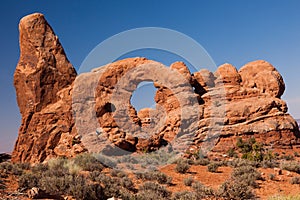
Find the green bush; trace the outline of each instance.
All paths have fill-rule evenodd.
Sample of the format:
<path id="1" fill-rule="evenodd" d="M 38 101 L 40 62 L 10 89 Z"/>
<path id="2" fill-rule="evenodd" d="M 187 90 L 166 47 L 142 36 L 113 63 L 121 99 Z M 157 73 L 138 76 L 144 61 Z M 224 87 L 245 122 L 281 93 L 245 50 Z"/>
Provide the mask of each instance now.
<path id="1" fill-rule="evenodd" d="M 230 166 L 235 168 L 243 166 L 251 166 L 255 168 L 258 168 L 260 165 L 260 163 L 256 161 L 247 160 L 243 159 L 235 159 L 231 161 L 229 161 L 227 162 L 227 166 Z"/>
<path id="2" fill-rule="evenodd" d="M 252 161 L 256 161 L 260 162 L 264 160 L 270 161 L 274 160 L 275 156 L 274 157 L 271 151 L 267 151 L 264 149 L 262 144 L 257 142 L 256 141 L 254 137 L 252 137 L 247 141 L 243 141 L 242 138 L 238 138 L 236 144 L 242 154 L 242 158 L 245 159 L 251 160 Z"/>
<path id="3" fill-rule="evenodd" d="M 256 181 L 257 180 L 262 179 L 261 175 L 256 169 L 256 168 L 249 166 L 240 166 L 242 167 L 235 168 L 232 173 L 231 177 L 235 182 L 239 182 L 244 184 L 245 185 L 255 187 L 257 186 Z"/>
<path id="4" fill-rule="evenodd" d="M 74 164 L 77 165 L 83 169 L 83 170 L 88 171 L 101 171 L 105 168 L 104 167 L 101 162 L 92 155 L 87 153 L 77 155 L 74 159 Z"/>
<path id="5" fill-rule="evenodd" d="M 197 199 L 201 199 L 210 197 L 214 197 L 215 195 L 214 191 L 210 188 L 205 186 L 199 182 L 197 181 L 192 184 L 192 187 L 194 191 L 196 194 Z"/>
<path id="6" fill-rule="evenodd" d="M 186 160 L 181 159 L 181 160 L 178 161 L 175 168 L 176 172 L 184 174 L 185 173 L 190 169 L 190 166 Z"/>
<path id="7" fill-rule="evenodd" d="M 120 170 L 112 169 L 110 172 L 111 176 L 113 177 L 117 177 L 122 178 L 127 176 L 126 173 Z"/>
<path id="8" fill-rule="evenodd" d="M 194 181 L 192 177 L 188 177 L 183 180 L 185 181 L 183 181 L 185 186 L 191 186 Z"/>
<path id="9" fill-rule="evenodd" d="M 120 185 L 125 188 L 129 190 L 134 191 L 135 189 L 133 181 L 129 178 L 127 177 L 123 177 L 120 181 Z"/>
<path id="10" fill-rule="evenodd" d="M 281 165 L 281 169 L 293 172 L 297 172 L 296 173 L 300 174 L 300 163 L 295 161 L 290 161 L 292 162 L 282 162 Z"/>
<path id="11" fill-rule="evenodd" d="M 30 173 L 25 173 L 20 176 L 18 180 L 19 188 L 22 191 L 26 191 L 24 190 L 31 189 L 33 187 L 37 187 L 39 182 L 40 178 L 39 174 L 37 174 L 29 172 Z"/>
<path id="12" fill-rule="evenodd" d="M 141 173 L 137 173 L 135 174 L 138 179 L 146 180 L 151 181 L 156 181 L 161 184 L 171 184 L 172 180 L 172 177 L 170 177 L 163 173 L 159 171 L 148 171 L 150 172 Z"/>
<path id="13" fill-rule="evenodd" d="M 19 176 L 23 173 L 23 168 L 22 170 L 21 165 L 15 164 L 8 162 L 2 162 L 4 163 L 0 163 L 0 171 L 8 174 L 11 174 Z"/>
<path id="14" fill-rule="evenodd" d="M 162 198 L 167 199 L 171 194 L 165 187 L 154 182 L 146 182 L 139 188 L 141 193 L 144 194 L 152 194 L 154 196 L 158 197 L 159 199 Z M 150 199 L 152 198 L 147 198 Z M 142 197 L 141 199 L 143 199 Z"/>
<path id="15" fill-rule="evenodd" d="M 291 184 L 300 184 L 300 178 L 298 177 L 292 177 L 290 181 Z"/>
<path id="16" fill-rule="evenodd" d="M 210 162 L 210 160 L 206 158 L 201 158 L 199 159 L 195 161 L 194 160 L 194 165 L 196 165 L 207 166 Z"/>
<path id="17" fill-rule="evenodd" d="M 181 192 L 177 192 L 173 194 L 172 200 L 198 200 L 197 197 L 196 193 L 194 192 L 185 191 Z"/>
<path id="18" fill-rule="evenodd" d="M 216 173 L 217 172 L 219 167 L 218 163 L 212 162 L 214 163 L 209 163 L 211 164 L 207 165 L 207 170 L 210 172 Z"/>
<path id="19" fill-rule="evenodd" d="M 238 156 L 238 155 L 233 148 L 231 148 L 227 151 L 227 155 L 230 157 L 233 157 L 237 158 Z"/>
<path id="20" fill-rule="evenodd" d="M 222 184 L 218 191 L 217 197 L 218 196 L 221 198 L 233 200 L 241 200 L 250 199 L 254 199 L 255 196 L 253 192 L 252 191 L 251 187 L 242 182 L 230 181 L 226 181 L 226 182 Z"/>

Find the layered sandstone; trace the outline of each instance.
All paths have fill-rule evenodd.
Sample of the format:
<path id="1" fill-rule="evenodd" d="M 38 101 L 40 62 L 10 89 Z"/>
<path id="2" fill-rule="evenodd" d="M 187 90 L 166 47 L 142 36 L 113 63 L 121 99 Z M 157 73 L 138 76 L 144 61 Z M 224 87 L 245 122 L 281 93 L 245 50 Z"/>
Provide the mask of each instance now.
<path id="1" fill-rule="evenodd" d="M 50 26 L 47 22 L 42 14 L 33 14 L 23 18 L 20 22 L 19 26 L 20 36 L 20 58 L 14 74 L 14 83 L 16 90 L 17 100 L 22 118 L 22 123 L 19 130 L 19 134 L 12 156 L 12 161 L 33 162 L 40 162 L 52 156 L 63 155 L 69 156 L 77 152 L 81 152 L 83 147 L 72 146 L 72 137 L 77 133 L 74 129 L 74 120 L 72 119 L 71 106 L 72 84 L 76 77 L 77 73 L 67 58 L 63 49 L 57 37 Z"/>
<path id="2" fill-rule="evenodd" d="M 192 74 L 183 62 L 175 62 L 168 68 L 159 63 L 143 58 L 131 58 L 111 63 L 78 76 L 75 70 L 68 60 L 58 39 L 42 14 L 32 14 L 22 19 L 19 26 L 21 56 L 14 75 L 14 81 L 18 103 L 22 117 L 22 122 L 12 158 L 16 162 L 41 162 L 52 157 L 63 156 L 70 157 L 85 151 L 96 152 L 100 150 L 107 153 L 120 153 L 154 151 L 169 144 L 175 149 L 187 150 L 190 145 L 194 148 L 223 153 L 234 146 L 237 137 L 254 137 L 266 146 L 272 148 L 297 148 L 299 144 L 299 131 L 297 123 L 287 112 L 287 105 L 281 98 L 285 88 L 283 79 L 279 73 L 272 65 L 265 61 L 255 61 L 247 64 L 238 71 L 235 67 L 229 64 L 222 65 L 214 72 L 204 69 Z M 132 93 L 142 81 L 152 81 L 157 89 L 154 99 L 156 103 L 156 108 L 147 108 L 137 111 L 130 101 Z"/>

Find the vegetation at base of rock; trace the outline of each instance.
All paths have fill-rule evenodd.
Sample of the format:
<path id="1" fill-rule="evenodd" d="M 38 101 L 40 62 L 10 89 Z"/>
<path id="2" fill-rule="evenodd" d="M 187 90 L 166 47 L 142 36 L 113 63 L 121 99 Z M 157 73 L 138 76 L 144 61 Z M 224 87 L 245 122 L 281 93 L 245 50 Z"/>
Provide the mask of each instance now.
<path id="1" fill-rule="evenodd" d="M 200 165 L 207 166 L 207 169 L 212 172 L 218 172 L 218 167 L 223 166 L 233 167 L 232 172 L 230 177 L 217 189 L 213 189 L 201 183 L 191 176 L 185 176 L 183 183 L 185 186 L 190 187 L 190 191 L 172 192 L 167 189 L 172 183 L 172 178 L 162 172 L 157 170 L 133 173 L 138 181 L 133 180 L 131 175 L 124 171 L 106 167 L 97 159 L 97 155 L 84 153 L 72 159 L 60 158 L 53 159 L 43 164 L 38 164 L 31 166 L 28 164 L 14 164 L 6 162 L 0 164 L 0 170 L 1 174 L 0 181 L 0 189 L 5 189 L 5 178 L 9 175 L 17 177 L 19 185 L 19 191 L 24 192 L 34 187 L 36 187 L 48 194 L 61 196 L 68 195 L 82 199 L 106 199 L 112 197 L 131 200 L 150 199 L 161 200 L 165 199 L 170 200 L 182 200 L 189 199 L 193 200 L 202 199 L 248 199 L 255 198 L 254 189 L 258 187 L 257 180 L 263 180 L 261 174 L 257 168 L 267 165 L 271 165 L 272 162 L 264 160 L 257 161 L 239 158 L 234 158 L 229 160 L 213 161 L 207 158 L 199 158 L 196 160 L 181 158 L 176 160 L 174 171 L 184 176 L 188 171 L 192 165 Z M 280 164 L 280 168 L 295 172 L 299 172 L 299 163 L 295 161 L 290 161 L 282 160 Z M 289 184 L 300 184 L 300 177 L 292 177 Z M 268 173 L 267 180 L 276 180 L 276 176 Z"/>
<path id="2" fill-rule="evenodd" d="M 227 151 L 227 155 L 230 157 L 233 157 L 237 158 L 238 156 L 237 152 L 232 148 L 231 148 Z"/>
<path id="3" fill-rule="evenodd" d="M 236 145 L 239 149 L 242 154 L 242 158 L 245 159 L 247 159 L 253 161 L 265 161 L 263 160 L 272 161 L 274 158 L 274 156 L 271 151 L 266 151 L 261 143 L 256 142 L 256 139 L 253 137 L 250 138 L 246 141 L 239 137 L 237 140 Z"/>

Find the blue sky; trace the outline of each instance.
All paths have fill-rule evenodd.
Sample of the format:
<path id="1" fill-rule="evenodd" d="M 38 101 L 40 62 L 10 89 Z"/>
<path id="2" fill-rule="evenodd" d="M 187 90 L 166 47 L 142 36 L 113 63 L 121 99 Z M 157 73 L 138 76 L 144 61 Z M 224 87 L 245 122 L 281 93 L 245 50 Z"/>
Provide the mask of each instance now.
<path id="1" fill-rule="evenodd" d="M 98 44 L 109 37 L 126 30 L 141 27 L 162 27 L 172 29 L 183 33 L 193 38 L 205 48 L 217 65 L 228 62 L 239 68 L 246 63 L 258 59 L 264 59 L 273 64 L 283 76 L 287 88 L 283 99 L 287 101 L 290 113 L 296 118 L 300 118 L 300 97 L 298 85 L 300 70 L 300 1 L 294 0 L 283 1 L 279 0 L 212 0 L 202 1 L 198 0 L 180 1 L 175 0 L 165 1 L 157 0 L 145 1 L 139 0 L 85 1 L 74 0 L 70 1 L 62 0 L 43 1 L 33 0 L 20 1 L 14 0 L 2 0 L 0 10 L 0 30 L 1 57 L 0 90 L 1 94 L 0 103 L 0 132 L 1 136 L 0 151 L 11 151 L 15 142 L 20 122 L 20 117 L 13 86 L 13 74 L 19 57 L 18 34 L 18 22 L 24 16 L 31 13 L 38 12 L 45 14 L 46 18 L 60 39 L 70 61 L 77 69 L 90 51 Z M 145 51 L 137 51 L 131 56 L 147 56 L 168 64 L 175 60 L 179 57 Z"/>

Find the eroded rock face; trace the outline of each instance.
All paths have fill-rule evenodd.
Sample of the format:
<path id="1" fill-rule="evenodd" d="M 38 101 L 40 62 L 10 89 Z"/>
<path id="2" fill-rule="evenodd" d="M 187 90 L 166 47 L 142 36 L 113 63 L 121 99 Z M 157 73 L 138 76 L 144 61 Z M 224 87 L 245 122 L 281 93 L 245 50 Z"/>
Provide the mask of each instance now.
<path id="1" fill-rule="evenodd" d="M 201 97 L 205 99 L 204 110 L 204 118 L 199 121 L 199 128 L 195 142 L 200 146 L 204 143 L 209 132 L 207 128 L 209 125 L 209 118 L 216 118 L 219 116 L 212 112 L 213 104 L 219 104 L 215 107 L 221 107 L 220 112 L 224 113 L 223 118 L 224 118 L 222 127 L 218 133 L 219 137 L 212 149 L 213 151 L 222 152 L 234 147 L 236 143 L 237 137 L 249 138 L 254 136 L 259 142 L 263 143 L 266 147 L 273 148 L 279 148 L 283 149 L 297 147 L 299 146 L 299 135 L 298 126 L 294 119 L 287 113 L 287 104 L 280 98 L 285 89 L 285 85 L 281 76 L 277 70 L 269 63 L 265 61 L 259 60 L 247 64 L 238 71 L 232 65 L 226 64 L 219 67 L 215 73 L 215 87 L 211 87 L 206 94 Z M 224 80 L 222 85 L 222 79 Z"/>
<path id="2" fill-rule="evenodd" d="M 168 69 L 159 63 L 143 58 L 131 58 L 111 63 L 76 77 L 76 71 L 69 62 L 58 39 L 42 14 L 32 14 L 22 19 L 20 23 L 20 42 L 21 56 L 14 75 L 14 82 L 16 89 L 18 103 L 22 117 L 22 122 L 12 158 L 13 162 L 41 162 L 52 157 L 63 156 L 70 157 L 85 151 L 96 152 L 100 150 L 111 154 L 116 146 L 128 152 L 143 151 L 153 151 L 169 143 L 175 148 L 185 148 L 188 144 L 194 149 L 201 148 L 210 151 L 223 153 L 235 145 L 237 137 L 249 138 L 254 136 L 258 141 L 271 148 L 296 148 L 299 144 L 299 131 L 297 123 L 287 112 L 287 104 L 280 98 L 285 88 L 284 82 L 278 71 L 270 64 L 265 61 L 255 61 L 247 64 L 238 71 L 235 67 L 229 64 L 222 65 L 214 73 L 204 69 L 192 74 L 183 62 L 175 62 Z M 156 107 L 143 109 L 138 111 L 131 105 L 130 98 L 140 81 L 152 81 L 157 89 L 155 97 Z M 174 145 L 176 138 L 179 142 Z"/>
<path id="3" fill-rule="evenodd" d="M 77 134 L 73 127 L 74 123 L 71 113 L 71 100 L 72 84 L 77 75 L 75 70 L 68 60 L 58 39 L 42 14 L 33 14 L 22 18 L 19 25 L 20 37 L 20 59 L 14 75 L 14 83 L 16 90 L 17 100 L 22 118 L 22 123 L 19 131 L 19 135 L 12 156 L 12 161 L 33 162 L 40 162 L 51 156 L 64 155 L 69 156 L 73 154 L 77 151 L 82 151 L 80 146 L 76 151 L 76 147 L 72 146 L 72 135 Z"/>

